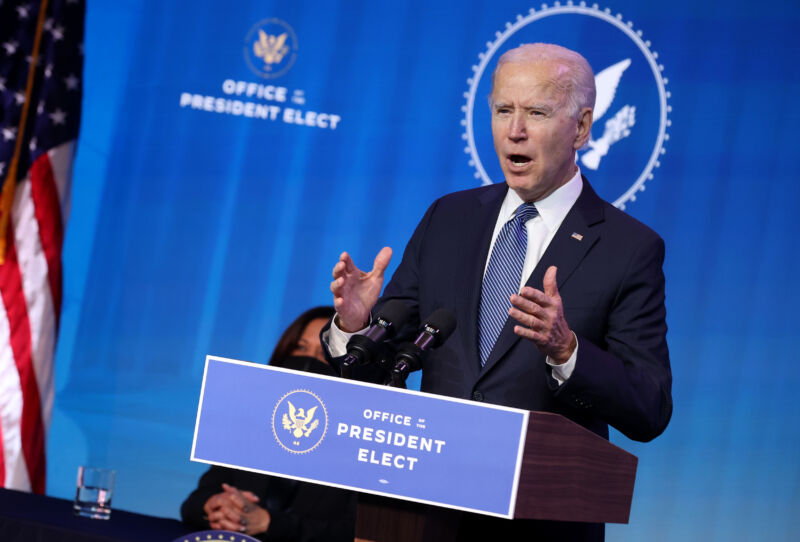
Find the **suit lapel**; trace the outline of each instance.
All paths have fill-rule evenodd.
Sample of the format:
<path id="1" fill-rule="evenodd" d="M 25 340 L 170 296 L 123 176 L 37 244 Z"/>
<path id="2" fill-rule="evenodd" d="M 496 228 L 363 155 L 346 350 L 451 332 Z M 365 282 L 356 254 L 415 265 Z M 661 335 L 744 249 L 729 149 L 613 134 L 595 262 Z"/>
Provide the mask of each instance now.
<path id="1" fill-rule="evenodd" d="M 557 266 L 557 282 L 560 290 L 585 255 L 599 238 L 600 232 L 596 226 L 603 221 L 603 202 L 583 177 L 583 186 L 580 196 L 564 219 L 545 252 L 528 279 L 525 285 L 541 290 L 545 272 L 551 266 Z M 518 322 L 509 317 L 506 322 L 484 367 L 481 372 L 481 376 L 487 373 L 508 351 L 519 339 L 512 329 Z"/>
<path id="2" fill-rule="evenodd" d="M 459 303 L 457 314 L 465 321 L 459 322 L 463 351 L 467 357 L 466 364 L 473 373 L 472 380 L 477 378 L 480 367 L 480 361 L 478 353 L 477 322 L 480 294 L 484 268 L 488 257 L 489 245 L 499 211 L 507 191 L 507 186 L 503 183 L 481 193 L 477 200 L 477 207 L 474 212 L 465 215 L 465 223 L 461 225 L 460 235 L 469 234 L 475 241 L 469 244 L 470 250 L 466 250 L 458 267 L 466 271 L 459 275 L 461 283 L 456 290 L 464 293 L 458 297 Z"/>

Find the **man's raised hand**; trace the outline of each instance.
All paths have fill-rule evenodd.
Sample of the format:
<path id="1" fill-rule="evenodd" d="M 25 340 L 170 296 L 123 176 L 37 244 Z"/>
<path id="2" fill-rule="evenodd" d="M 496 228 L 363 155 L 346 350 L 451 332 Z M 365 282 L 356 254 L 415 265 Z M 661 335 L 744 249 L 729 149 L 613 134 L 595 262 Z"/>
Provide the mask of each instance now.
<path id="1" fill-rule="evenodd" d="M 331 286 L 338 318 L 337 324 L 344 332 L 355 332 L 368 325 L 370 312 L 377 301 L 383 285 L 384 274 L 392 255 L 392 248 L 384 247 L 375 258 L 372 270 L 366 273 L 357 268 L 347 252 L 342 253 L 339 260 L 333 268 L 333 279 Z"/>

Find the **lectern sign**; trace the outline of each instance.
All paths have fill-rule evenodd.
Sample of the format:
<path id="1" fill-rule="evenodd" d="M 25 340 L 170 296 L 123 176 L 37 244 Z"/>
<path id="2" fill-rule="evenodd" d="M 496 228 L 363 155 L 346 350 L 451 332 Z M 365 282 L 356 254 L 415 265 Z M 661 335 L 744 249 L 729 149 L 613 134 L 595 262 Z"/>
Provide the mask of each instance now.
<path id="1" fill-rule="evenodd" d="M 428 394 L 207 356 L 191 458 L 196 461 L 232 467 L 490 515 L 513 518 L 528 412 Z"/>

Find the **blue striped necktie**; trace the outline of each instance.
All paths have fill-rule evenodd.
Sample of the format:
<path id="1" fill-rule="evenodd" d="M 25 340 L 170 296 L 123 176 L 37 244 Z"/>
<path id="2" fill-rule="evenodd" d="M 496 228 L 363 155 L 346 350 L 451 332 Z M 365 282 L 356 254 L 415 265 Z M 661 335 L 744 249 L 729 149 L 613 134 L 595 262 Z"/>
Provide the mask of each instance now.
<path id="1" fill-rule="evenodd" d="M 508 312 L 511 306 L 509 297 L 513 293 L 518 292 L 527 249 L 527 235 L 526 222 L 539 214 L 532 203 L 523 203 L 517 209 L 514 217 L 503 226 L 495 242 L 483 280 L 481 292 L 479 312 L 479 332 L 478 343 L 481 365 L 484 365 L 508 317 Z"/>

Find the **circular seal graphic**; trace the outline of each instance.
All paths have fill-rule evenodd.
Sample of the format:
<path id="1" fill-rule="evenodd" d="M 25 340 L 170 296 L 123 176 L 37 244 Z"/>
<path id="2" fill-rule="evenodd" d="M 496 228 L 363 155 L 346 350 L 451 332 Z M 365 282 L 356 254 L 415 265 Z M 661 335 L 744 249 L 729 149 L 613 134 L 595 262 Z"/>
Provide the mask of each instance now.
<path id="1" fill-rule="evenodd" d="M 205 530 L 187 534 L 173 540 L 173 542 L 196 542 L 201 540 L 205 542 L 212 541 L 239 542 L 259 542 L 258 540 L 248 535 L 240 533 L 235 533 L 228 530 Z"/>
<path id="2" fill-rule="evenodd" d="M 486 43 L 486 50 L 478 55 L 479 63 L 472 66 L 473 75 L 467 81 L 466 104 L 462 106 L 465 148 L 476 176 L 484 185 L 503 178 L 494 150 L 490 129 L 491 115 L 488 105 L 475 107 L 476 99 L 487 101 L 491 90 L 491 71 L 486 70 L 505 52 L 524 43 L 544 42 L 558 44 L 581 53 L 595 70 L 597 93 L 591 137 L 586 146 L 578 151 L 576 158 L 581 169 L 599 193 L 619 208 L 624 209 L 627 203 L 636 200 L 637 193 L 645 189 L 645 183 L 653 178 L 653 170 L 660 165 L 660 158 L 666 151 L 664 144 L 669 138 L 667 130 L 670 125 L 667 84 L 658 56 L 640 30 L 634 30 L 633 23 L 607 9 L 601 10 L 597 4 L 574 3 L 570 1 L 530 10 L 527 15 L 517 15 L 515 22 L 507 22 L 504 30 L 495 33 L 495 39 Z M 481 155 L 492 159 L 481 160 Z"/>
<path id="3" fill-rule="evenodd" d="M 292 28 L 285 22 L 276 18 L 262 20 L 252 27 L 245 37 L 243 50 L 246 63 L 251 70 L 258 76 L 269 79 L 278 77 L 286 73 L 291 67 L 296 59 L 298 48 L 297 38 Z"/>
<path id="4" fill-rule="evenodd" d="M 326 435 L 328 426 L 328 417 L 326 407 L 320 398 L 310 390 L 297 389 L 286 394 L 277 402 L 272 415 L 272 430 L 275 437 L 281 447 L 290 453 L 301 454 L 310 452 L 317 448 Z"/>

